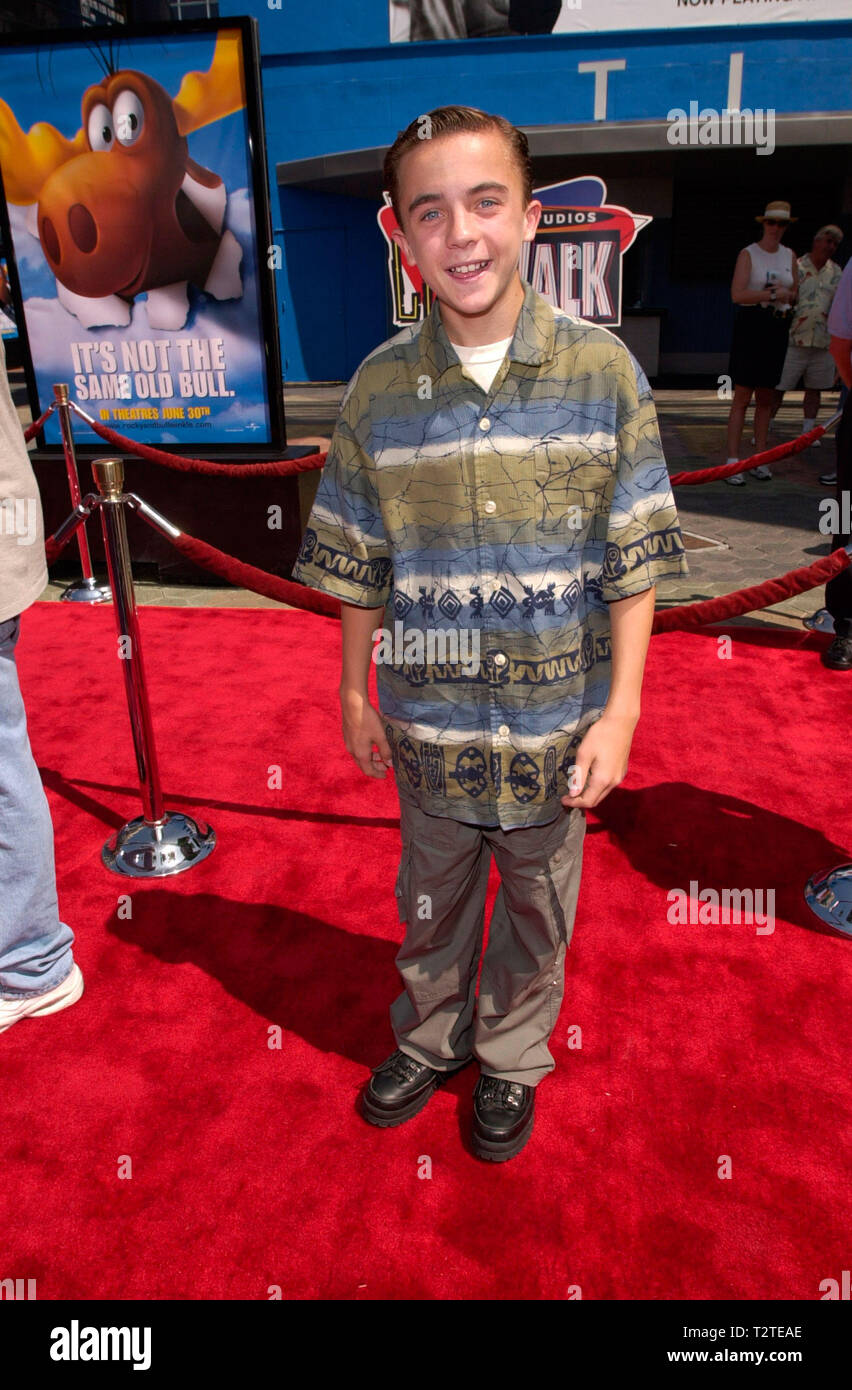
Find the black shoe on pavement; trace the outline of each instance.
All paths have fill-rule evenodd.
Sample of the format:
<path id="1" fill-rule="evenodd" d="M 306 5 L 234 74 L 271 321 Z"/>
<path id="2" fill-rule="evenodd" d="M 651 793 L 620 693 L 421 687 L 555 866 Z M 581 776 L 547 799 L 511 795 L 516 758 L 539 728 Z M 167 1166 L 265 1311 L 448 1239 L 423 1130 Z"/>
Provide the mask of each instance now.
<path id="1" fill-rule="evenodd" d="M 837 636 L 826 650 L 821 654 L 821 660 L 824 665 L 834 670 L 852 670 L 852 636 Z"/>
<path id="2" fill-rule="evenodd" d="M 480 1158 L 495 1162 L 505 1161 L 517 1155 L 524 1147 L 533 1131 L 535 1087 L 481 1074 L 474 1091 L 473 1126 L 472 1138 L 474 1154 Z"/>
<path id="3" fill-rule="evenodd" d="M 424 1064 L 398 1049 L 374 1070 L 363 1094 L 363 1114 L 369 1122 L 380 1127 L 395 1126 L 411 1118 L 422 1110 L 435 1090 L 472 1062 L 472 1056 L 448 1070 L 439 1071 Z"/>

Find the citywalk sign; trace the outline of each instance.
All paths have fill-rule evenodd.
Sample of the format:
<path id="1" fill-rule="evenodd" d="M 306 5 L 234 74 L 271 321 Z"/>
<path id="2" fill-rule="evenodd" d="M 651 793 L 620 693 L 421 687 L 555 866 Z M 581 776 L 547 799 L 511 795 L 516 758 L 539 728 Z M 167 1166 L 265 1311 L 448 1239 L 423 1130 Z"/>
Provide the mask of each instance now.
<path id="1" fill-rule="evenodd" d="M 606 184 L 598 176 L 585 176 L 533 190 L 533 195 L 543 206 L 535 240 L 523 243 L 518 265 L 521 276 L 548 301 L 571 315 L 605 326 L 621 325 L 622 259 L 640 232 L 653 218 L 607 202 Z M 416 266 L 410 263 L 391 235 L 398 226 L 387 192 L 377 220 L 387 243 L 392 322 L 399 328 L 416 322 L 427 315 L 435 297 Z"/>

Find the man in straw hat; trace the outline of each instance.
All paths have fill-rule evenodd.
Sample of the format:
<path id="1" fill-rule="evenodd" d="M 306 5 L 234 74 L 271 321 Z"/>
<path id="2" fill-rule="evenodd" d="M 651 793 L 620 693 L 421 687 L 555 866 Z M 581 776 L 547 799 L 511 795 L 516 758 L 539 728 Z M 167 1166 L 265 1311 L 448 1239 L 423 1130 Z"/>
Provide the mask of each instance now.
<path id="1" fill-rule="evenodd" d="M 832 223 L 820 228 L 814 236 L 810 252 L 798 260 L 798 299 L 790 326 L 789 343 L 781 376 L 778 383 L 773 415 L 777 412 L 786 391 L 796 389 L 801 380 L 804 387 L 804 414 L 802 432 L 806 433 L 815 427 L 821 399 L 821 391 L 832 389 L 838 371 L 829 349 L 830 337 L 827 325 L 828 316 L 843 270 L 832 258 L 843 238 L 842 229 Z"/>

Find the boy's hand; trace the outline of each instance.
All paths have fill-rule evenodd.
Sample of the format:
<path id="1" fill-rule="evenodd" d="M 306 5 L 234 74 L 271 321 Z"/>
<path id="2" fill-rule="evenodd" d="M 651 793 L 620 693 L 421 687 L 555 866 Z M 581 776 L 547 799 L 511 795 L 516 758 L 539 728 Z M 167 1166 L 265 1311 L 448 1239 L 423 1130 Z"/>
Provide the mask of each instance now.
<path id="1" fill-rule="evenodd" d="M 605 713 L 588 729 L 577 750 L 572 782 L 578 790 L 561 798 L 562 804 L 567 807 L 591 808 L 598 804 L 612 789 L 623 781 L 627 773 L 629 754 L 637 719 L 630 716 Z"/>
<path id="2" fill-rule="evenodd" d="M 341 705 L 344 743 L 347 750 L 354 758 L 362 772 L 368 776 L 382 778 L 386 777 L 386 769 L 392 767 L 391 751 L 379 712 L 371 705 L 367 696 L 355 691 L 341 691 Z M 375 743 L 377 751 L 372 747 Z"/>

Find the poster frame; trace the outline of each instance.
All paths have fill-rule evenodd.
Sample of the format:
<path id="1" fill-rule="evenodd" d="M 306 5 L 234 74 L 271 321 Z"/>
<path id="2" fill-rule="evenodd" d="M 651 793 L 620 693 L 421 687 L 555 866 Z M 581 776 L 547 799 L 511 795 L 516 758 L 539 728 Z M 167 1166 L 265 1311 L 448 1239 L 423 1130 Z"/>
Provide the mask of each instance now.
<path id="1" fill-rule="evenodd" d="M 60 47 L 64 44 L 120 44 L 124 40 L 212 34 L 237 28 L 241 33 L 248 133 L 246 149 L 250 174 L 256 237 L 255 253 L 269 428 L 269 439 L 258 441 L 222 442 L 211 429 L 211 439 L 167 442 L 168 451 L 179 455 L 258 460 L 279 457 L 286 448 L 286 436 L 275 271 L 269 264 L 268 249 L 273 243 L 267 162 L 258 23 L 256 17 L 223 15 L 211 18 L 58 28 L 46 34 L 44 30 L 26 30 L 3 36 L 5 49 Z M 2 175 L 0 167 L 0 227 L 8 268 L 29 407 L 35 421 L 52 401 L 40 398 L 24 312 L 23 298 Z M 43 429 L 36 437 L 38 457 L 57 458 L 64 454 L 61 442 L 45 441 Z M 98 456 L 109 446 L 100 441 L 76 441 L 76 452 L 82 457 Z M 139 441 L 158 447 L 154 440 Z"/>

